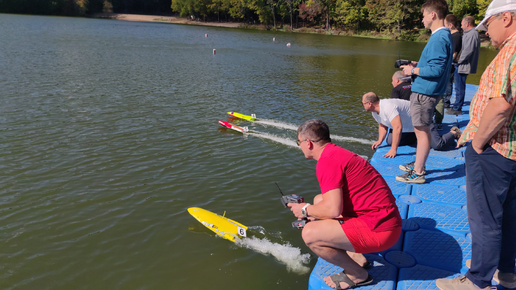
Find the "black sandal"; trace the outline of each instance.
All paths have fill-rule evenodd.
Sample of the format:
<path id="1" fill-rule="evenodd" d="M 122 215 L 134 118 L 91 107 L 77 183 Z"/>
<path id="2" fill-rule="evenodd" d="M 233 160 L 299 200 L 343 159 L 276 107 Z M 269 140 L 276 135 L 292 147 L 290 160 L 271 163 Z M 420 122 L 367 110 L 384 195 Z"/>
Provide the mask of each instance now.
<path id="1" fill-rule="evenodd" d="M 369 274 L 367 279 L 363 281 L 358 283 L 355 283 L 343 272 L 335 274 L 334 274 L 328 277 L 335 283 L 336 287 L 335 289 L 351 289 L 371 284 L 373 281 L 373 277 Z M 347 288 L 341 288 L 340 283 L 342 282 L 346 283 L 350 286 Z"/>
<path id="2" fill-rule="evenodd" d="M 362 267 L 362 268 L 367 270 L 368 269 L 372 268 L 373 267 L 373 263 L 372 263 L 368 261 L 366 261 L 366 262 Z"/>

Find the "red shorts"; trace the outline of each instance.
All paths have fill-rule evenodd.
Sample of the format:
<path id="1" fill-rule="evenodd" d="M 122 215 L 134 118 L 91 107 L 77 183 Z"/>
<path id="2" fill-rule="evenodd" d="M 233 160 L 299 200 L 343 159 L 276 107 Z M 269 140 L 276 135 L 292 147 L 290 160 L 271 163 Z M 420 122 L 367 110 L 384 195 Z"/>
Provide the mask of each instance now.
<path id="1" fill-rule="evenodd" d="M 401 226 L 395 229 L 389 231 L 375 232 L 370 229 L 363 221 L 355 217 L 350 218 L 344 218 L 341 222 L 341 226 L 350 242 L 354 248 L 356 253 L 371 253 L 384 251 L 395 245 L 400 236 L 402 231 Z"/>

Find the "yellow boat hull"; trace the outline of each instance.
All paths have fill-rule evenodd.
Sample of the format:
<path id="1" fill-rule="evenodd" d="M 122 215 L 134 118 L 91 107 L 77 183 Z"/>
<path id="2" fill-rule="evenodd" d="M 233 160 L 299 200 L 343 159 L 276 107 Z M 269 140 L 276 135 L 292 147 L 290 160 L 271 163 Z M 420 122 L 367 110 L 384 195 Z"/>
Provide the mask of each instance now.
<path id="1" fill-rule="evenodd" d="M 246 237 L 247 226 L 225 217 L 204 209 L 196 207 L 188 207 L 188 212 L 203 225 L 220 236 L 233 242 L 241 238 Z"/>
<path id="2" fill-rule="evenodd" d="M 231 116 L 239 118 L 245 120 L 249 121 L 253 121 L 256 120 L 256 116 L 254 114 L 250 116 L 235 112 L 228 112 L 227 114 Z"/>

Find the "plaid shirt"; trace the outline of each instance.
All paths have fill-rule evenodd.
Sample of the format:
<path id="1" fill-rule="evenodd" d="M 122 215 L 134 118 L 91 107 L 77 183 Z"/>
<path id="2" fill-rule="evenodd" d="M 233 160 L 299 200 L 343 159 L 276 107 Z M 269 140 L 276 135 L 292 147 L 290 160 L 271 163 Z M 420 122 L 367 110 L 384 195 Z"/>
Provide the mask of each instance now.
<path id="1" fill-rule="evenodd" d="M 516 92 L 516 33 L 505 40 L 500 51 L 483 73 L 478 90 L 472 100 L 470 108 L 470 121 L 465 129 L 458 142 L 461 145 L 468 141 L 473 139 L 478 129 L 482 115 L 490 99 L 504 97 L 508 103 L 512 106 L 512 111 L 509 119 L 503 125 L 498 132 L 495 133 L 489 143 L 490 146 L 503 156 L 516 161 L 516 117 L 515 113 L 516 97 L 512 92 Z"/>

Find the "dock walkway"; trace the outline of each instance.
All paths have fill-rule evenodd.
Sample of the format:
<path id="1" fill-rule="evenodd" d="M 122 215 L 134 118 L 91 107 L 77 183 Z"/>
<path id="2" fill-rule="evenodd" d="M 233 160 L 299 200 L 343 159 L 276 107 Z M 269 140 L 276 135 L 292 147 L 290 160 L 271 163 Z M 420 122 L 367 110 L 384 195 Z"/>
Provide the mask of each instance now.
<path id="1" fill-rule="evenodd" d="M 408 184 L 396 181 L 395 176 L 405 173 L 397 167 L 415 160 L 415 147 L 403 146 L 398 149 L 398 155 L 392 159 L 382 157 L 391 147 L 381 146 L 369 161 L 382 175 L 388 183 L 396 199 L 403 221 L 403 232 L 397 244 L 389 250 L 376 254 L 367 254 L 366 258 L 375 265 L 368 271 L 374 278 L 373 284 L 358 289 L 404 290 L 415 289 L 436 289 L 435 280 L 439 278 L 452 277 L 467 272 L 466 260 L 471 258 L 471 241 L 466 209 L 465 172 L 464 148 L 447 151 L 431 151 L 426 164 L 427 180 L 426 184 Z M 308 290 L 325 290 L 330 289 L 322 279 L 326 276 L 343 271 L 341 268 L 319 259 L 310 277 Z M 442 134 L 448 132 L 453 125 L 463 130 L 469 121 L 469 104 L 479 86 L 467 85 L 464 112 L 462 116 L 444 115 Z"/>

